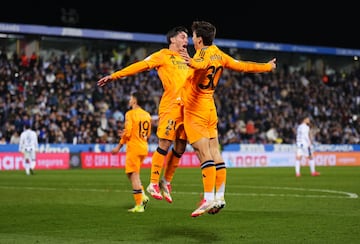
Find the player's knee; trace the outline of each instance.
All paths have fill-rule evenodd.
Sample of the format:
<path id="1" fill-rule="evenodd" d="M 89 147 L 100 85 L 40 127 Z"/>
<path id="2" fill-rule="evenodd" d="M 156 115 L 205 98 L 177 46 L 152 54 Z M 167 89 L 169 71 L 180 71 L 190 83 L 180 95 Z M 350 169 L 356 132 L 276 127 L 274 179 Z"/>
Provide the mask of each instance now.
<path id="1" fill-rule="evenodd" d="M 173 147 L 172 151 L 174 156 L 178 158 L 182 158 L 181 157 L 185 150 L 180 153 L 179 153 L 176 151 L 175 150 Z"/>
<path id="2" fill-rule="evenodd" d="M 157 147 L 156 151 L 160 154 L 165 156 L 166 154 L 167 156 L 167 150 L 165 150 L 159 147 Z"/>

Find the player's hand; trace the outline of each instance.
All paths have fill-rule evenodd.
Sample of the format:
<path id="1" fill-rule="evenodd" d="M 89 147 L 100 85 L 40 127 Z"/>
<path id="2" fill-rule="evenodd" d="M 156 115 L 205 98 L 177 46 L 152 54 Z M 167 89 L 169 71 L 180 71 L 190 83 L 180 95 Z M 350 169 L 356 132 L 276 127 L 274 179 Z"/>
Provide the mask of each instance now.
<path id="1" fill-rule="evenodd" d="M 189 64 L 191 60 L 191 58 L 188 53 L 186 48 L 184 48 L 180 50 L 179 53 L 180 55 L 184 60 L 186 64 Z"/>
<path id="2" fill-rule="evenodd" d="M 106 76 L 102 78 L 99 80 L 98 79 L 97 85 L 101 87 L 107 84 L 107 83 L 112 81 L 113 80 L 111 76 L 109 75 L 107 76 Z"/>
<path id="3" fill-rule="evenodd" d="M 270 63 L 272 67 L 272 70 L 275 70 L 276 68 L 276 58 L 274 58 L 267 63 Z"/>

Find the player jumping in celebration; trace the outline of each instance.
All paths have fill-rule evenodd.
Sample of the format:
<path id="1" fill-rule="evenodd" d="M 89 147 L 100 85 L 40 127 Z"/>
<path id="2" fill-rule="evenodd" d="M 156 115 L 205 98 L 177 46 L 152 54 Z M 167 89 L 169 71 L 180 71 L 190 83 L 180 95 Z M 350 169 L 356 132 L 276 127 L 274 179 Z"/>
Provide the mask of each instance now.
<path id="1" fill-rule="evenodd" d="M 188 44 L 188 30 L 184 27 L 180 26 L 172 29 L 167 33 L 168 48 L 164 48 L 150 55 L 145 59 L 132 64 L 110 75 L 103 77 L 97 82 L 98 86 L 103 86 L 111 81 L 120 79 L 141 72 L 153 69 L 156 69 L 163 86 L 164 91 L 160 101 L 158 112 L 159 120 L 157 131 L 157 136 L 159 140 L 157 148 L 152 157 L 150 183 L 147 188 L 152 197 L 158 200 L 165 198 L 167 202 L 172 203 L 171 190 L 171 182 L 182 155 L 185 151 L 187 142 L 187 138 L 184 130 L 183 121 L 183 100 L 181 94 L 188 70 L 188 67 L 179 53 L 182 50 L 186 49 Z M 160 182 L 160 179 L 164 165 L 165 165 L 165 171 Z M 173 149 L 168 154 L 168 152 L 174 141 Z"/>
<path id="2" fill-rule="evenodd" d="M 215 89 L 225 68 L 240 72 L 250 72 L 254 73 L 269 72 L 276 68 L 276 59 L 273 59 L 266 63 L 262 63 L 248 62 L 236 60 L 222 51 L 213 43 L 216 33 L 216 28 L 211 23 L 204 21 L 194 21 L 192 24 L 192 38 L 196 52 L 192 59 L 185 50 L 181 52 L 183 57 L 191 68 L 187 80 L 184 98 L 184 124 L 189 143 L 192 145 L 200 161 L 201 172 L 203 183 L 204 195 L 199 207 L 192 212 L 191 216 L 196 217 L 201 215 L 206 212 L 211 213 L 216 213 L 225 206 L 225 201 L 224 197 L 226 181 L 226 169 L 224 161 L 219 150 L 218 131 L 217 126 L 218 120 L 214 96 Z"/>

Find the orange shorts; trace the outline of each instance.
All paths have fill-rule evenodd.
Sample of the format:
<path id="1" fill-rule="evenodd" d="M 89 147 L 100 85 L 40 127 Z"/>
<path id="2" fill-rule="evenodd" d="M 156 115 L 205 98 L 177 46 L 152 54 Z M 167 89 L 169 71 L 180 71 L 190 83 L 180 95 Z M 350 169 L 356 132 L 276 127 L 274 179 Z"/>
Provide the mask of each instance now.
<path id="1" fill-rule="evenodd" d="M 125 172 L 126 174 L 136 172 L 136 173 L 140 173 L 141 165 L 142 163 L 145 159 L 147 155 L 141 155 L 129 152 L 126 152 L 125 167 Z"/>
<path id="2" fill-rule="evenodd" d="M 186 133 L 185 135 L 183 116 L 183 111 L 184 107 L 182 105 L 174 104 L 174 106 L 170 106 L 164 111 L 159 112 L 159 119 L 157 131 L 157 137 L 163 139 L 165 139 L 173 141 L 176 139 L 180 139 L 187 140 Z"/>
<path id="3" fill-rule="evenodd" d="M 192 144 L 200 139 L 204 137 L 207 138 L 214 138 L 218 136 L 218 131 L 217 126 L 218 120 L 217 113 L 216 109 L 203 110 L 199 111 L 194 111 L 186 109 L 184 112 L 184 125 L 189 144 Z"/>

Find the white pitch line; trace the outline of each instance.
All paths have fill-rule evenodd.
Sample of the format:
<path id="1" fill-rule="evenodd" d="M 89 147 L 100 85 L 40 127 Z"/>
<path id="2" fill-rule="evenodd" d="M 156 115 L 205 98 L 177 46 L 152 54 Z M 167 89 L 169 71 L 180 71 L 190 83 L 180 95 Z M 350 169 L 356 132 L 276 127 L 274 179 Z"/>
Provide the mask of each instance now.
<path id="1" fill-rule="evenodd" d="M 302 198 L 300 197 L 309 198 L 344 198 L 357 199 L 358 195 L 355 193 L 340 191 L 325 189 L 314 189 L 286 187 L 281 187 L 259 186 L 246 186 L 237 186 L 238 188 L 261 189 L 269 189 L 293 191 L 316 192 L 328 193 L 332 194 L 336 194 L 338 195 L 320 194 L 302 194 L 280 193 L 254 193 L 226 192 L 226 195 L 239 196 L 251 196 L 258 197 L 256 196 L 277 197 L 297 197 Z M 127 193 L 132 192 L 128 190 L 110 189 L 95 189 L 73 188 L 60 188 L 38 187 L 27 187 L 5 186 L 0 186 L 0 189 L 27 190 L 32 190 L 55 191 L 66 191 L 64 190 L 72 191 L 95 192 L 114 192 Z M 185 192 L 173 191 L 173 193 L 180 194 L 190 194 L 195 195 L 200 193 L 198 192 Z"/>
<path id="2" fill-rule="evenodd" d="M 240 187 L 258 189 L 268 189 L 285 190 L 300 191 L 317 192 L 330 193 L 335 194 L 346 195 L 348 199 L 349 198 L 358 198 L 358 195 L 355 193 L 340 191 L 325 189 L 315 189 L 309 188 L 311 189 L 304 188 L 286 187 L 280 187 L 262 186 L 238 186 Z M 301 194 L 300 196 L 302 196 Z"/>

